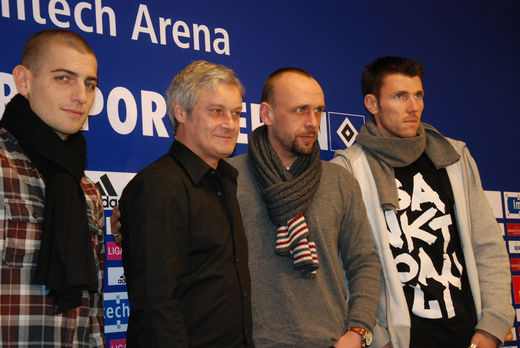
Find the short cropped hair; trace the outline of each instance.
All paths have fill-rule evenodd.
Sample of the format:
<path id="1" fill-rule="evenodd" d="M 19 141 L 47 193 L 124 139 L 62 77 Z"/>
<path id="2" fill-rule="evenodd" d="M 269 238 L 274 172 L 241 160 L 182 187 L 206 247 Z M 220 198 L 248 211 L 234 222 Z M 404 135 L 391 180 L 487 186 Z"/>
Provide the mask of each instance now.
<path id="1" fill-rule="evenodd" d="M 57 29 L 47 29 L 33 34 L 26 42 L 22 52 L 22 55 L 20 64 L 31 70 L 35 74 L 37 74 L 40 68 L 47 50 L 51 43 L 60 43 L 73 48 L 83 54 L 87 53 L 92 54 L 95 58 L 95 54 L 89 44 L 78 34 L 69 30 Z"/>
<path id="2" fill-rule="evenodd" d="M 423 81 L 424 71 L 421 63 L 415 60 L 401 57 L 387 56 L 378 58 L 363 69 L 361 81 L 361 91 L 364 98 L 367 94 L 372 94 L 379 98 L 382 82 L 385 76 L 391 74 L 402 74 L 411 77 L 418 76 Z"/>
<path id="3" fill-rule="evenodd" d="M 261 102 L 265 102 L 272 103 L 274 102 L 274 79 L 279 76 L 285 73 L 289 72 L 298 73 L 308 77 L 312 79 L 312 75 L 310 73 L 303 69 L 295 67 L 284 67 L 276 70 L 268 76 L 263 86 L 261 97 Z"/>
<path id="4" fill-rule="evenodd" d="M 242 97 L 245 95 L 245 89 L 233 71 L 228 67 L 202 60 L 198 60 L 193 62 L 176 75 L 170 85 L 166 92 L 167 96 L 167 111 L 175 133 L 178 125 L 175 115 L 173 104 L 176 103 L 180 104 L 185 111 L 190 115 L 194 106 L 197 102 L 198 96 L 198 89 L 208 86 L 214 90 L 219 83 L 226 83 L 237 87 Z"/>

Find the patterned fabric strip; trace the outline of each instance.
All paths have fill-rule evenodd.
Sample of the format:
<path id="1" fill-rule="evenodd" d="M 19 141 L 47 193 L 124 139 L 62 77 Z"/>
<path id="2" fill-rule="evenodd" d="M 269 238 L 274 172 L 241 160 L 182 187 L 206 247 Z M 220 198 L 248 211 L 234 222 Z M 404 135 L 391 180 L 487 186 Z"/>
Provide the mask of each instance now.
<path id="1" fill-rule="evenodd" d="M 282 226 L 277 229 L 277 234 L 275 251 L 277 255 L 287 256 L 291 256 L 293 260 L 293 268 L 301 271 L 307 276 L 314 276 L 319 266 L 317 251 L 315 243 L 308 240 L 309 230 L 303 214 L 301 214 L 288 221 L 287 226 Z"/>

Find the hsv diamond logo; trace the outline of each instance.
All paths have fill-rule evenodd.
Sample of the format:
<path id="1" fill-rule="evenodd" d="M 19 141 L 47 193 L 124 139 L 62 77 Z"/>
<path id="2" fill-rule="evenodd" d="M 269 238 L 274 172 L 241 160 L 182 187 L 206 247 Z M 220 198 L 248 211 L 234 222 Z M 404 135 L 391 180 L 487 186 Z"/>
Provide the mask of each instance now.
<path id="1" fill-rule="evenodd" d="M 104 296 L 104 321 L 105 333 L 125 332 L 127 331 L 128 319 L 130 315 L 130 306 L 127 293 L 123 292 L 109 293 L 105 292 L 103 296 Z"/>
<path id="2" fill-rule="evenodd" d="M 86 171 L 86 175 L 95 183 L 99 190 L 103 201 L 103 206 L 105 210 L 112 210 L 118 203 L 119 198 L 125 186 L 135 175 L 135 173 L 113 172 Z"/>
<path id="3" fill-rule="evenodd" d="M 357 131 L 348 118 L 345 118 L 345 119 L 338 129 L 337 132 L 338 135 L 341 139 L 347 146 L 348 147 L 352 145 L 353 144 L 358 133 Z"/>
<path id="4" fill-rule="evenodd" d="M 506 214 L 506 218 L 520 219 L 520 193 L 518 192 L 504 192 L 504 201 Z"/>
<path id="5" fill-rule="evenodd" d="M 358 131 L 365 122 L 365 116 L 361 115 L 350 114 L 334 112 L 328 112 L 328 118 L 329 126 L 328 124 L 329 138 L 329 150 L 334 151 L 353 145 Z"/>

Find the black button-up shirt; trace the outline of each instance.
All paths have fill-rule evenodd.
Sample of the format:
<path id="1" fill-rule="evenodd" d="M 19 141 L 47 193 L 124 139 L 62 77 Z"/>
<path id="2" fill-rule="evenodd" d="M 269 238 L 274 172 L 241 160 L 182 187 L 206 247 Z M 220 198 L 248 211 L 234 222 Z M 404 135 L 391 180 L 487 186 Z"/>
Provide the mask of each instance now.
<path id="1" fill-rule="evenodd" d="M 247 255 L 247 245 L 236 195 L 236 185 L 237 171 L 225 161 L 220 161 L 216 171 L 210 167 L 180 142 L 174 141 L 169 153 L 138 173 L 125 189 L 120 201 L 123 242 L 123 261 L 131 310 L 127 334 L 128 346 L 156 347 L 249 347 L 253 346 L 251 328 L 250 279 Z"/>

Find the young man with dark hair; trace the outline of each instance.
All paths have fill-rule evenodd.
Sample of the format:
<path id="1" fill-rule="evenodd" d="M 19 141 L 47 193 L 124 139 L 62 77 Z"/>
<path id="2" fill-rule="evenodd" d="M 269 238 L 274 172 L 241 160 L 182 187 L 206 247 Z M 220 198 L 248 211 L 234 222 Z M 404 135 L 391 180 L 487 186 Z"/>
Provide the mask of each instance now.
<path id="1" fill-rule="evenodd" d="M 422 85 L 423 69 L 418 61 L 397 57 L 381 57 L 366 67 L 362 75 L 362 89 L 365 106 L 372 116 L 362 128 L 357 137 L 357 144 L 345 150 L 338 151 L 333 161 L 344 166 L 352 172 L 360 184 L 383 269 L 383 291 L 378 312 L 378 324 L 374 331 L 374 347 L 497 347 L 511 327 L 514 315 L 510 300 L 510 275 L 508 258 L 500 230 L 482 188 L 477 167 L 465 144 L 443 136 L 432 126 L 421 121 L 424 93 Z"/>
<path id="2" fill-rule="evenodd" d="M 86 142 L 80 130 L 93 104 L 97 82 L 97 60 L 92 50 L 82 37 L 75 33 L 63 30 L 45 30 L 32 36 L 26 43 L 20 64 L 13 69 L 13 78 L 19 93 L 7 105 L 0 124 L 0 158 L 1 162 L 0 181 L 2 189 L 0 196 L 0 249 L 3 255 L 0 270 L 0 341 L 3 347 L 25 346 L 102 347 L 106 345 L 104 340 L 102 295 L 104 264 L 104 222 L 102 202 L 96 187 L 84 174 L 86 163 Z"/>

